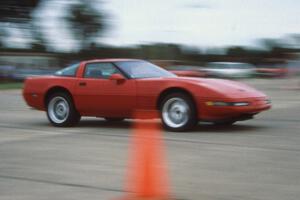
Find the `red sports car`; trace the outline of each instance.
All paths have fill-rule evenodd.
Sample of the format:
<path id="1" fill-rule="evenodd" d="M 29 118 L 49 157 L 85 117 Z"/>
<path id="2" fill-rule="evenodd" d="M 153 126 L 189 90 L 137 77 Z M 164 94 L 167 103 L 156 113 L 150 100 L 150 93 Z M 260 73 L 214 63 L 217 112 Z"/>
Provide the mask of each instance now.
<path id="1" fill-rule="evenodd" d="M 80 62 L 56 72 L 55 75 L 28 78 L 25 82 L 23 93 L 24 98 L 29 106 L 37 109 L 46 111 L 49 121 L 55 126 L 72 126 L 79 122 L 81 116 L 90 116 L 103 117 L 111 121 L 121 120 L 128 118 L 134 118 L 136 111 L 146 111 L 149 113 L 154 113 L 153 118 L 160 117 L 165 128 L 172 131 L 183 131 L 191 128 L 196 125 L 199 120 L 213 122 L 217 124 L 231 124 L 237 121 L 249 119 L 260 112 L 269 109 L 271 106 L 270 101 L 266 95 L 244 84 L 237 82 L 228 80 L 200 78 L 179 77 L 153 64 L 146 61 L 133 59 L 100 59 Z"/>

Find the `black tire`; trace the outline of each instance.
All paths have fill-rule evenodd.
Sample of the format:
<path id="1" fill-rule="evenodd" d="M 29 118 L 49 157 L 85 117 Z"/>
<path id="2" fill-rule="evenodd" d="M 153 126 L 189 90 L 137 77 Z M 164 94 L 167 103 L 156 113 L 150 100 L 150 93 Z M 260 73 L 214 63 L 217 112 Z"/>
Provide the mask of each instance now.
<path id="1" fill-rule="evenodd" d="M 119 122 L 124 120 L 124 118 L 119 118 L 115 117 L 117 118 L 113 117 L 105 117 L 105 120 L 111 122 Z"/>
<path id="2" fill-rule="evenodd" d="M 180 132 L 190 130 L 195 127 L 195 126 L 198 122 L 197 115 L 197 110 L 194 102 L 192 98 L 188 95 L 184 93 L 178 92 L 174 93 L 172 93 L 163 98 L 163 99 L 160 104 L 160 113 L 163 126 L 166 130 L 177 132 Z M 174 120 L 170 119 L 172 114 L 169 112 L 166 113 L 166 109 L 169 110 L 168 106 L 173 106 L 174 111 L 173 112 L 174 115 L 178 115 L 179 116 L 184 115 L 186 119 L 182 121 L 184 122 L 178 123 L 174 122 Z M 186 108 L 186 112 L 179 111 L 179 113 L 178 114 L 175 108 L 176 105 L 175 103 L 179 103 L 185 105 L 182 107 Z M 171 105 L 173 100 L 173 102 L 175 105 Z"/>
<path id="3" fill-rule="evenodd" d="M 58 92 L 53 94 L 52 94 L 48 97 L 47 102 L 47 109 L 46 107 L 47 115 L 48 119 L 52 125 L 59 127 L 67 127 L 77 125 L 80 120 L 81 117 L 79 113 L 76 109 L 74 105 L 73 101 L 70 95 L 66 93 L 62 92 Z M 54 112 L 54 108 L 57 108 L 58 104 L 62 104 L 63 105 L 65 104 L 67 114 L 64 115 L 63 119 L 59 119 L 59 116 L 55 110 Z M 59 101 L 60 102 L 57 102 L 55 101 Z M 56 105 L 55 106 L 55 102 L 56 102 Z"/>

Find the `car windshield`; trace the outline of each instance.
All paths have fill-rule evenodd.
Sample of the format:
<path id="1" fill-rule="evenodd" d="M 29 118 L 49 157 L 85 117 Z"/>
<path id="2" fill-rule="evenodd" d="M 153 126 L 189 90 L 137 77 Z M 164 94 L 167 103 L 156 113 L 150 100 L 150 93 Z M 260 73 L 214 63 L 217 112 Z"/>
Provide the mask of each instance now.
<path id="1" fill-rule="evenodd" d="M 146 78 L 165 77 L 176 77 L 176 75 L 161 68 L 151 63 L 144 61 L 126 61 L 124 62 L 115 62 L 116 65 L 130 78 L 136 79 L 141 78 Z"/>

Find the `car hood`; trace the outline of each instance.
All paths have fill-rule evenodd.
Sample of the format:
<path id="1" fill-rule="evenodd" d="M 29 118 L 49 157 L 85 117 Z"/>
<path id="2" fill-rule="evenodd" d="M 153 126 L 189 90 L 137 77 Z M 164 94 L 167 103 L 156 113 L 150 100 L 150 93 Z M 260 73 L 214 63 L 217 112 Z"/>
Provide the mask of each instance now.
<path id="1" fill-rule="evenodd" d="M 202 87 L 204 87 L 217 93 L 223 96 L 229 97 L 230 98 L 234 97 L 235 98 L 244 98 L 261 97 L 265 97 L 267 96 L 263 93 L 243 83 L 235 81 L 222 79 L 218 79 L 200 78 L 179 77 L 178 77 L 181 81 L 189 82 L 193 84 L 196 84 Z"/>

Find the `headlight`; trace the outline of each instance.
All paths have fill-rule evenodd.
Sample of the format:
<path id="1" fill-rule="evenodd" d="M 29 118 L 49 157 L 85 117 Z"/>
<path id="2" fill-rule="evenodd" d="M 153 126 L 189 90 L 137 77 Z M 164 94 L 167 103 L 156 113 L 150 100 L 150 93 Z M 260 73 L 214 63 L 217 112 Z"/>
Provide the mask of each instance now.
<path id="1" fill-rule="evenodd" d="M 213 101 L 209 101 L 205 103 L 207 104 L 205 105 L 210 106 L 248 106 L 249 104 L 249 102 L 222 102 L 218 101 L 214 102 Z"/>

